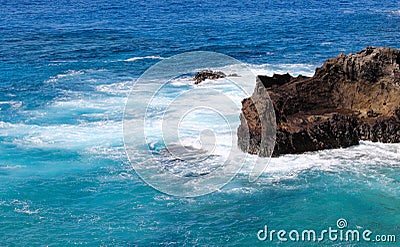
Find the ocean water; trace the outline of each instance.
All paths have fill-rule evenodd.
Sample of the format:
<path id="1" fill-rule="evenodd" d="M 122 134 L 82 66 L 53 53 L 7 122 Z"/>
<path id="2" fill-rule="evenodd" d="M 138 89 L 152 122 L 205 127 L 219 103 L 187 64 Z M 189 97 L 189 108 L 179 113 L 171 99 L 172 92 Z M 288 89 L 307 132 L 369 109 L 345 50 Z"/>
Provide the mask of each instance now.
<path id="1" fill-rule="evenodd" d="M 400 48 L 400 2 L 396 0 L 368 1 L 287 0 L 251 1 L 104 1 L 1 0 L 0 7 L 0 246 L 71 246 L 76 245 L 105 246 L 262 246 L 279 244 L 292 246 L 296 243 L 261 242 L 256 233 L 266 225 L 273 229 L 326 229 L 342 218 L 347 220 L 349 229 L 369 229 L 376 234 L 395 234 L 400 242 L 400 145 L 363 142 L 357 147 L 273 158 L 264 174 L 254 183 L 248 182 L 247 171 L 243 170 L 226 186 L 215 192 L 201 197 L 183 198 L 166 195 L 154 189 L 141 180 L 132 168 L 125 153 L 123 142 L 122 119 L 126 100 L 138 77 L 152 65 L 170 56 L 190 51 L 213 51 L 231 56 L 247 64 L 257 74 L 287 73 L 309 75 L 328 58 L 344 53 L 354 53 L 370 45 Z M 319 243 L 297 243 L 300 247 L 306 245 L 364 246 L 368 243 L 323 241 Z M 174 87 L 193 88 L 188 80 L 175 80 Z M 369 243 L 377 246 L 396 246 L 396 243 Z"/>

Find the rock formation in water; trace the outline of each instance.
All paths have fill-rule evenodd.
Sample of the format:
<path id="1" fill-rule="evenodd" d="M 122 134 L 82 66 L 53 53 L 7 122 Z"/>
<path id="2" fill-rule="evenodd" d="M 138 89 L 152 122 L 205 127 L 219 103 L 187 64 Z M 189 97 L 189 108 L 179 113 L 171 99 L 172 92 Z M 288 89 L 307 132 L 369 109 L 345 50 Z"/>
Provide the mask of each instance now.
<path id="1" fill-rule="evenodd" d="M 400 50 L 389 48 L 380 48 L 369 47 L 356 54 L 346 55 L 342 54 L 335 58 L 327 60 L 321 68 L 317 68 L 313 77 L 309 78 L 303 76 L 293 77 L 289 74 L 257 77 L 256 87 L 252 96 L 242 101 L 241 125 L 238 130 L 238 145 L 243 151 L 262 156 L 270 156 L 271 149 L 268 145 L 272 140 L 262 141 L 261 137 L 262 131 L 268 131 L 261 124 L 260 117 L 268 118 L 268 109 L 274 110 L 276 119 L 276 142 L 272 152 L 274 156 L 326 149 L 346 147 L 359 144 L 359 140 L 368 140 L 376 142 L 393 143 L 400 142 Z M 268 107 L 268 98 L 273 105 Z"/>
<path id="2" fill-rule="evenodd" d="M 198 84 L 206 80 L 207 79 L 213 80 L 223 78 L 227 77 L 226 76 L 223 72 L 217 71 L 207 70 L 203 70 L 201 71 L 196 73 L 196 74 L 193 79 L 195 84 Z"/>

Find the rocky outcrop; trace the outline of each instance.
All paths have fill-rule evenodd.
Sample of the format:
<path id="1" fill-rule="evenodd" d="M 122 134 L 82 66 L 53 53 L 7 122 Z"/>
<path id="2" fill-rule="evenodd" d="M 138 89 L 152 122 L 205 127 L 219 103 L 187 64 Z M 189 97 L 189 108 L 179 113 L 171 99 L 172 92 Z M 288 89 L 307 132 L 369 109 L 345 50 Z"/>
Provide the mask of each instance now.
<path id="1" fill-rule="evenodd" d="M 207 70 L 204 70 L 197 72 L 193 79 L 195 84 L 198 84 L 206 80 L 207 79 L 213 80 L 223 78 L 227 77 L 226 76 L 223 72 L 217 71 Z"/>
<path id="2" fill-rule="evenodd" d="M 309 78 L 301 76 L 293 77 L 289 75 L 257 76 L 256 87 L 252 96 L 242 101 L 241 125 L 238 130 L 238 145 L 243 151 L 262 156 L 270 155 L 271 149 L 261 137 L 263 131 L 268 131 L 261 123 L 262 118 L 276 121 L 276 143 L 273 149 L 273 156 L 292 153 L 299 153 L 324 149 L 347 147 L 358 144 L 360 140 L 365 140 L 394 143 L 400 141 L 400 50 L 389 48 L 379 48 L 369 47 L 356 54 L 346 55 L 342 54 L 335 58 L 327 60 L 321 68 L 317 68 L 313 77 Z M 268 118 L 269 110 L 274 110 L 275 118 Z M 269 101 L 273 106 L 267 107 Z"/>

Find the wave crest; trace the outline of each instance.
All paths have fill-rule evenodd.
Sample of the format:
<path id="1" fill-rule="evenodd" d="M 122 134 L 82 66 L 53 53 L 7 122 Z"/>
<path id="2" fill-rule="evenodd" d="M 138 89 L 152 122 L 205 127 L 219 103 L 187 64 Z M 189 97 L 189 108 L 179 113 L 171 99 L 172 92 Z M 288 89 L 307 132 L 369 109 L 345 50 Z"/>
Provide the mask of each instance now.
<path id="1" fill-rule="evenodd" d="M 159 56 L 144 56 L 140 57 L 134 57 L 123 60 L 126 62 L 131 62 L 139 60 L 147 59 L 162 60 L 166 58 Z"/>

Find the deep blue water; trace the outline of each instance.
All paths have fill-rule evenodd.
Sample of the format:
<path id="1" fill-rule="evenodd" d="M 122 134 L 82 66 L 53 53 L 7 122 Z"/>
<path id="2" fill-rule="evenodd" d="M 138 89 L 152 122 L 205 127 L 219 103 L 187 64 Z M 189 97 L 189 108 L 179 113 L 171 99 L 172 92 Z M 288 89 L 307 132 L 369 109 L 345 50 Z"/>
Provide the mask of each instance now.
<path id="1" fill-rule="evenodd" d="M 0 246 L 62 246 L 66 245 L 121 246 L 194 245 L 235 246 L 268 245 L 257 240 L 257 231 L 267 225 L 276 229 L 321 229 L 335 225 L 338 218 L 345 218 L 351 228 L 368 229 L 381 234 L 396 234 L 400 242 L 400 146 L 368 143 L 345 150 L 333 150 L 273 159 L 269 168 L 256 183 L 249 183 L 245 174 L 241 174 L 221 190 L 205 196 L 190 199 L 167 196 L 146 185 L 133 171 L 124 152 L 122 130 L 124 105 L 135 80 L 149 67 L 164 58 L 189 51 L 214 51 L 229 55 L 246 63 L 259 73 L 284 72 L 310 74 L 328 58 L 344 53 L 354 53 L 370 45 L 400 48 L 400 2 L 395 0 L 369 1 L 305 1 L 136 1 L 10 1 L 0 0 Z M 336 242 L 337 246 L 347 246 L 347 242 Z M 333 245 L 322 241 L 321 245 Z"/>

